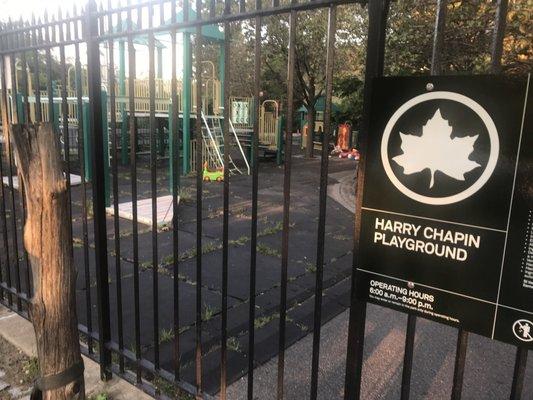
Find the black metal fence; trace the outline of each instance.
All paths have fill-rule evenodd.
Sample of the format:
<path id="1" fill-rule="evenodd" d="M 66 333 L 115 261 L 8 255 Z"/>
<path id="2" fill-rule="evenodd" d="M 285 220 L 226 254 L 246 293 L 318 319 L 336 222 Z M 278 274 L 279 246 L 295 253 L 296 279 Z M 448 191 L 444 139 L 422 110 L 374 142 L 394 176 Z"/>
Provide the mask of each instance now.
<path id="1" fill-rule="evenodd" d="M 31 297 L 31 271 L 22 243 L 22 230 L 25 208 L 15 175 L 16 169 L 8 137 L 10 123 L 55 121 L 58 132 L 77 132 L 77 148 L 71 145 L 72 134 L 63 135 L 65 170 L 71 194 L 71 208 L 81 240 L 72 244 L 75 258 L 83 261 L 78 280 L 85 288 L 83 296 L 77 298 L 84 352 L 100 362 L 102 380 L 115 373 L 128 379 L 153 394 L 162 394 L 153 382 L 161 379 L 199 398 L 211 398 L 204 392 L 202 365 L 204 358 L 202 335 L 204 325 L 202 286 L 204 238 L 202 234 L 204 206 L 201 145 L 196 147 L 195 268 L 195 299 L 186 313 L 194 313 L 192 329 L 194 348 L 192 376 L 183 376 L 181 335 L 183 313 L 180 309 L 180 214 L 180 156 L 171 158 L 172 234 L 172 257 L 165 270 L 171 273 L 173 285 L 171 336 L 175 339 L 163 351 L 172 353 L 172 368 L 163 368 L 160 361 L 162 337 L 159 301 L 159 273 L 163 263 L 158 250 L 158 157 L 155 106 L 155 35 L 164 32 L 170 35 L 172 83 L 171 104 L 177 105 L 177 33 L 187 28 L 195 34 L 194 51 L 195 71 L 202 71 L 202 27 L 215 24 L 224 25 L 224 57 L 227 66 L 231 57 L 229 27 L 232 22 L 251 20 L 255 26 L 254 69 L 254 132 L 258 131 L 261 90 L 261 35 L 263 18 L 289 13 L 289 31 L 287 77 L 287 100 L 284 153 L 279 319 L 277 398 L 284 399 L 285 356 L 288 301 L 292 148 L 295 78 L 295 49 L 298 12 L 324 8 L 328 10 L 324 134 L 327 139 L 331 136 L 331 106 L 337 7 L 357 0 L 274 1 L 263 5 L 261 0 L 217 3 L 196 1 L 194 15 L 188 1 L 182 3 L 180 19 L 177 0 L 151 0 L 104 9 L 91 0 L 85 10 L 71 15 L 2 24 L 0 31 L 0 62 L 2 123 L 4 138 L 0 174 L 9 178 L 1 187 L 0 213 L 2 236 L 2 250 L 0 283 L 2 303 L 27 316 L 27 303 Z M 128 47 L 129 93 L 135 93 L 134 80 L 137 63 L 134 44 L 137 37 L 146 37 L 148 46 L 149 112 L 150 153 L 145 175 L 150 177 L 151 218 L 151 283 L 139 280 L 143 267 L 139 246 L 140 234 L 138 215 L 140 158 L 135 151 L 130 151 L 128 172 L 131 198 L 131 272 L 123 261 L 122 234 L 126 227 L 120 217 L 120 128 L 127 123 L 130 144 L 136 143 L 139 132 L 135 112 L 118 122 L 115 89 L 108 90 L 108 99 L 101 97 L 102 79 L 106 75 L 108 88 L 114 88 L 117 81 L 114 50 L 117 41 Z M 313 346 L 310 393 L 301 395 L 316 400 L 318 384 L 328 172 L 327 146 L 323 146 L 321 160 L 313 318 Z M 247 351 L 248 399 L 254 398 L 255 338 L 259 202 L 258 137 L 254 134 L 252 168 Z M 370 0 L 366 6 L 369 22 L 364 95 L 364 114 L 360 147 L 364 155 L 372 79 L 383 74 L 385 39 L 389 0 Z M 231 279 L 228 266 L 231 179 L 229 168 L 225 168 L 222 201 L 222 274 L 219 342 L 220 346 L 220 398 L 225 399 L 228 371 L 228 285 Z M 344 398 L 360 398 L 366 306 L 353 296 L 356 281 L 352 278 L 352 291 Z M 401 394 L 402 399 L 409 399 L 416 319 L 410 314 L 407 325 Z M 498 0 L 492 51 L 492 71 L 499 72 L 508 1 Z M 459 328 L 452 394 L 453 399 L 460 399 L 469 333 Z M 446 0 L 439 0 L 437 5 L 432 65 L 432 74 L 440 71 L 439 57 L 445 24 Z M 527 349 L 517 349 L 511 399 L 520 399 L 526 370 Z M 363 167 L 359 168 L 353 254 L 357 254 L 364 172 Z M 182 139 L 178 111 L 175 105 L 170 112 L 171 145 L 178 150 Z M 143 351 L 141 327 L 151 321 L 153 350 L 149 359 Z M 202 137 L 202 100 L 200 94 L 196 98 L 196 138 Z M 70 92 L 67 53 L 72 54 L 75 79 L 74 89 Z M 151 317 L 147 320 L 141 315 L 147 293 L 151 295 Z M 229 101 L 230 71 L 226 67 L 223 91 L 226 105 Z M 108 71 L 101 70 L 101 48 L 108 48 Z M 123 302 L 126 292 L 133 297 L 132 311 L 125 312 Z M 73 170 L 81 176 L 82 186 L 70 187 Z M 230 147 L 229 125 L 223 124 L 225 149 Z M 103 149 L 110 134 L 110 172 L 106 167 L 108 154 Z M 196 74 L 196 93 L 202 93 L 202 74 Z M 60 90 L 53 91 L 53 74 L 59 74 Z M 123 286 L 124 274 L 132 275 L 131 288 Z M 128 97 L 130 111 L 135 109 L 135 96 Z M 59 64 L 51 56 L 54 49 L 59 51 Z M 133 324 L 124 329 L 126 318 L 133 318 Z M 224 166 L 230 165 L 227 150 L 224 154 Z M 112 203 L 106 211 L 108 189 Z M 41 88 L 45 88 L 47 99 L 41 99 Z M 125 336 L 131 337 L 132 346 L 127 347 Z M 112 224 L 106 215 L 109 210 L 113 212 Z M 78 122 L 71 122 L 72 108 Z M 36 91 L 29 88 L 30 75 Z M 224 110 L 225 121 L 229 118 L 227 106 Z"/>

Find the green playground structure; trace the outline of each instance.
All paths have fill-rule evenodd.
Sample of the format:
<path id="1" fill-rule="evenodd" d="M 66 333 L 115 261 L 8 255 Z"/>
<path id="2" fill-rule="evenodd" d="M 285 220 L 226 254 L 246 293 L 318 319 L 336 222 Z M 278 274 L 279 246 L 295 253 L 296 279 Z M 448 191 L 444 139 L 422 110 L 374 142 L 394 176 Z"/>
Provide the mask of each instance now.
<path id="1" fill-rule="evenodd" d="M 223 125 L 224 93 L 224 34 L 217 25 L 202 26 L 201 33 L 204 41 L 219 46 L 218 65 L 210 61 L 203 62 L 202 79 L 202 138 L 194 138 L 191 120 L 196 119 L 196 87 L 192 72 L 192 54 L 191 35 L 195 35 L 195 28 L 185 28 L 178 31 L 182 39 L 181 47 L 183 64 L 181 78 L 177 82 L 178 104 L 173 105 L 171 100 L 172 80 L 163 78 L 163 65 L 166 48 L 161 39 L 166 33 L 159 33 L 154 42 L 157 53 L 156 61 L 155 98 L 155 115 L 158 122 L 158 157 L 173 159 L 180 157 L 180 173 L 185 176 L 196 168 L 196 145 L 202 145 L 202 166 L 205 162 L 213 171 L 222 168 L 224 155 Z M 51 121 L 56 132 L 64 137 L 62 104 L 66 93 L 68 129 L 82 129 L 85 181 L 90 181 L 93 175 L 90 159 L 90 149 L 88 117 L 89 108 L 86 69 L 82 67 L 80 75 L 75 72 L 79 69 L 72 66 L 67 70 L 67 89 L 63 91 L 58 81 L 52 82 L 52 97 L 47 91 L 32 87 L 32 76 L 27 65 L 28 85 L 27 107 L 22 94 L 8 90 L 11 107 L 15 107 L 23 121 L 35 121 L 36 101 L 40 101 L 43 121 Z M 105 166 L 107 204 L 110 200 L 109 180 L 110 152 L 110 90 L 114 92 L 116 131 L 111 133 L 120 136 L 117 154 L 122 165 L 128 165 L 131 151 L 142 154 L 143 143 L 129 143 L 130 138 L 128 125 L 132 114 L 135 119 L 139 138 L 143 120 L 150 116 L 150 96 L 148 79 L 134 77 L 134 110 L 130 110 L 130 81 L 131 77 L 127 76 L 126 61 L 128 46 L 124 37 L 116 41 L 118 48 L 118 69 L 113 89 L 104 81 L 102 91 L 102 123 L 104 127 L 104 155 L 108 161 Z M 230 156 L 230 174 L 250 174 L 250 162 L 253 158 L 252 149 L 253 135 L 258 134 L 260 152 L 276 154 L 278 164 L 282 162 L 283 147 L 282 130 L 283 125 L 279 101 L 265 99 L 259 106 L 259 132 L 254 132 L 254 99 L 250 97 L 229 97 L 229 123 L 230 135 L 238 156 L 241 160 L 239 164 Z M 171 139 L 173 106 L 177 108 L 178 130 L 181 134 L 180 150 L 175 148 Z M 149 46 L 148 38 L 136 35 L 132 41 L 138 46 Z M 119 21 L 114 30 L 118 32 L 129 30 L 128 23 Z M 174 163 L 169 162 L 170 187 L 173 188 Z M 78 148 L 74 135 L 69 152 L 76 153 Z M 16 67 L 16 77 L 21 74 L 23 66 L 18 63 Z M 82 109 L 78 109 L 78 95 L 81 87 Z M 177 21 L 183 21 L 183 11 L 176 14 Z M 189 18 L 195 19 L 195 10 L 189 10 Z M 54 107 L 47 107 L 51 98 Z"/>

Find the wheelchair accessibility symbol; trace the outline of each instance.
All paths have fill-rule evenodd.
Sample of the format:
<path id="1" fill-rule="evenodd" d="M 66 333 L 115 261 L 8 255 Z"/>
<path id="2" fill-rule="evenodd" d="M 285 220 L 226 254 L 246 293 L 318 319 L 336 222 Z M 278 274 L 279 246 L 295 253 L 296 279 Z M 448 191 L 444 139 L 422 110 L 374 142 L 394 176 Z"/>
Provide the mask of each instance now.
<path id="1" fill-rule="evenodd" d="M 516 321 L 513 325 L 513 332 L 516 337 L 520 340 L 525 342 L 529 342 L 533 341 L 533 323 L 530 321 L 525 319 L 521 319 Z"/>

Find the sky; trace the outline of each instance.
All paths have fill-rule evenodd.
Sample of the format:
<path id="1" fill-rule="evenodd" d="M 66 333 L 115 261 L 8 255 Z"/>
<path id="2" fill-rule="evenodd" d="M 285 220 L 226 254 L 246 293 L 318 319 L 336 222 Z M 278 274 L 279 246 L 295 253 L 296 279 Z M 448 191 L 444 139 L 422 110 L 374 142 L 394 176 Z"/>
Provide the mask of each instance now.
<path id="1" fill-rule="evenodd" d="M 2 11 L 0 18 L 3 21 L 7 21 L 10 16 L 13 19 L 17 20 L 22 16 L 23 19 L 31 19 L 32 13 L 35 13 L 36 17 L 43 16 L 46 8 L 49 15 L 56 14 L 59 7 L 61 6 L 63 13 L 67 10 L 73 11 L 72 10 L 75 4 L 78 9 L 79 10 L 87 4 L 87 0 L 0 0 L 0 8 Z M 116 1 L 111 2 L 116 4 Z"/>

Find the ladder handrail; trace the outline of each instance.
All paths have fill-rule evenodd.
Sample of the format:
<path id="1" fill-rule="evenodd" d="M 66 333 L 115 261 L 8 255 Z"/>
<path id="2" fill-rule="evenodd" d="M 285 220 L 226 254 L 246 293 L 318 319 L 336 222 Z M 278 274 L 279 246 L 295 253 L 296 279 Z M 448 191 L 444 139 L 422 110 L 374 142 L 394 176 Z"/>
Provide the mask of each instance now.
<path id="1" fill-rule="evenodd" d="M 247 158 L 242 147 L 240 143 L 240 141 L 237 135 L 231 120 L 231 118 L 228 118 L 229 124 L 239 148 L 245 162 L 247 169 L 247 174 L 250 175 L 250 166 L 248 162 Z"/>
<path id="2" fill-rule="evenodd" d="M 220 162 L 222 166 L 224 166 L 224 162 L 219 150 L 218 144 L 216 142 L 212 134 L 204 114 L 202 110 L 201 115 L 202 119 L 207 130 L 209 137 L 210 138 L 212 143 L 215 150 L 216 155 L 218 156 L 219 162 Z"/>
<path id="3" fill-rule="evenodd" d="M 224 133 L 221 122 L 224 118 L 221 116 L 213 116 L 212 119 L 214 120 L 216 119 L 218 123 L 218 127 L 220 130 L 222 139 L 224 137 Z M 240 170 L 234 162 L 232 158 L 230 153 L 228 153 L 229 161 L 233 166 L 236 171 L 240 174 L 242 174 L 241 170 Z M 226 151 L 226 147 L 224 147 L 224 151 Z M 223 146 L 225 146 L 225 143 L 222 143 Z M 231 150 L 227 150 L 228 152 Z M 213 124 L 215 124 L 214 121 Z"/>

